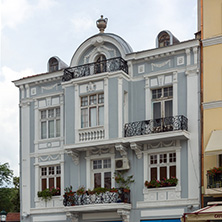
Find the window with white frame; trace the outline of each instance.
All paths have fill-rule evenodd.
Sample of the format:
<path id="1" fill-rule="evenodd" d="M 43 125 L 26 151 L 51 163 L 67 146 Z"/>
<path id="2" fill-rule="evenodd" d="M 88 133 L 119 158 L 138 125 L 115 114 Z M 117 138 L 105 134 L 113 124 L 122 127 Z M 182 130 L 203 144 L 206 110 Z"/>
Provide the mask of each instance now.
<path id="1" fill-rule="evenodd" d="M 170 87 L 166 87 L 152 90 L 152 95 L 153 113 L 153 119 L 157 119 L 167 117 L 169 117 L 173 115 L 173 88 L 171 85 Z"/>
<path id="2" fill-rule="evenodd" d="M 41 139 L 45 139 L 50 138 L 60 137 L 60 109 L 58 106 L 57 108 L 53 108 L 42 110 L 40 111 L 40 115 L 41 133 Z"/>
<path id="3" fill-rule="evenodd" d="M 44 166 L 40 168 L 40 177 L 41 189 L 42 191 L 48 188 L 48 189 L 55 188 L 59 190 L 60 192 L 61 186 L 61 166 L 59 165 L 55 165 L 51 166 Z"/>
<path id="4" fill-rule="evenodd" d="M 165 178 L 168 179 L 172 177 L 176 177 L 176 152 L 164 152 L 166 153 L 150 154 L 149 157 L 149 170 L 150 180 L 155 180 L 153 179 L 161 180 Z"/>
<path id="5" fill-rule="evenodd" d="M 92 127 L 99 126 L 103 126 L 104 124 L 104 94 L 102 93 L 98 94 L 95 94 L 81 97 L 81 128 Z"/>
<path id="6" fill-rule="evenodd" d="M 112 180 L 111 160 L 110 158 L 105 158 L 107 159 L 100 159 L 92 160 L 91 163 L 91 167 L 92 171 L 91 172 L 92 180 L 92 184 L 94 188 L 101 187 L 103 187 L 109 189 L 111 188 Z"/>

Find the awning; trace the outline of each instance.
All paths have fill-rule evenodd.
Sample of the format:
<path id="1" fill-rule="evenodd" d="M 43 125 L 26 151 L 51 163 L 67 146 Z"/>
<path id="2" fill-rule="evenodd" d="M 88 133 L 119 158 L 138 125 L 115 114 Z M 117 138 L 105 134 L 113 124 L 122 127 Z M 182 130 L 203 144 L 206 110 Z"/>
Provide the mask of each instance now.
<path id="1" fill-rule="evenodd" d="M 222 130 L 215 130 L 213 131 L 212 131 L 211 135 L 205 150 L 205 154 L 208 155 L 217 155 L 222 154 Z"/>
<path id="2" fill-rule="evenodd" d="M 205 222 L 209 220 L 222 221 L 222 205 L 220 204 L 216 204 L 214 205 L 208 206 L 206 207 L 193 212 L 194 213 L 185 213 L 181 219 L 182 222 Z"/>

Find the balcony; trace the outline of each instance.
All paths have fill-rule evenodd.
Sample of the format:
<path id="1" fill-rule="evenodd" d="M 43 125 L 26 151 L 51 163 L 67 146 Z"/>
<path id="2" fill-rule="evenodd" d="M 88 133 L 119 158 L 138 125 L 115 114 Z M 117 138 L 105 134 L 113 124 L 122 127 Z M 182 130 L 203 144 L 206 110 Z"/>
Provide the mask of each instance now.
<path id="1" fill-rule="evenodd" d="M 177 115 L 179 116 L 174 116 L 156 119 L 133 122 L 125 124 L 124 131 L 124 135 L 125 137 L 129 137 L 157 133 L 173 131 L 184 130 L 188 131 L 188 120 L 185 116 L 181 115 Z"/>
<path id="2" fill-rule="evenodd" d="M 127 74 L 128 74 L 128 69 L 127 62 L 123 59 L 120 57 L 110 59 L 106 60 L 99 61 L 101 62 L 89 63 L 87 64 L 74 67 L 67 68 L 64 70 L 64 74 L 62 80 L 63 82 L 71 80 L 76 78 L 90 76 L 96 74 L 107 72 L 113 72 L 122 70 L 123 71 Z"/>
<path id="3" fill-rule="evenodd" d="M 99 193 L 91 192 L 87 191 L 82 194 L 77 194 L 77 192 L 75 192 L 65 193 L 63 203 L 65 207 L 68 206 L 74 206 L 89 205 L 93 204 L 93 205 L 97 204 L 126 203 L 130 203 L 130 193 L 129 189 L 127 192 L 123 189 L 121 188 L 117 189 L 117 188 L 112 191 L 101 192 Z"/>
<path id="4" fill-rule="evenodd" d="M 215 195 L 218 194 L 222 194 L 222 167 L 216 168 L 216 167 L 211 170 L 208 170 L 207 173 L 207 188 L 205 192 L 207 194 Z"/>

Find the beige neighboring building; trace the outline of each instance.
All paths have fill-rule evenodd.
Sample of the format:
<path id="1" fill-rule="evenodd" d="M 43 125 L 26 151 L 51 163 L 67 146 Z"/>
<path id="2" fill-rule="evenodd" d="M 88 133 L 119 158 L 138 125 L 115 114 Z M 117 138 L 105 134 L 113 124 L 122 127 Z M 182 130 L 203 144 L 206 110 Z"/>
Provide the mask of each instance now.
<path id="1" fill-rule="evenodd" d="M 202 103 L 203 113 L 203 181 L 203 187 L 202 191 L 203 197 L 203 203 L 205 207 L 208 202 L 222 200 L 222 172 L 220 172 L 220 166 L 222 169 L 222 0 L 202 0 L 201 38 L 202 42 L 202 75 L 203 79 L 202 85 L 203 99 Z M 208 171 L 214 168 L 216 169 L 213 171 Z"/>
<path id="2" fill-rule="evenodd" d="M 200 33 L 201 45 L 201 88 L 202 96 L 201 107 L 202 113 L 201 111 L 202 149 L 202 156 L 201 160 L 202 164 L 202 179 L 201 183 L 202 203 L 201 202 L 202 208 L 192 213 L 185 213 L 181 219 L 181 221 L 188 222 L 217 222 L 222 221 L 222 0 L 197 0 L 198 6 L 198 36 Z"/>

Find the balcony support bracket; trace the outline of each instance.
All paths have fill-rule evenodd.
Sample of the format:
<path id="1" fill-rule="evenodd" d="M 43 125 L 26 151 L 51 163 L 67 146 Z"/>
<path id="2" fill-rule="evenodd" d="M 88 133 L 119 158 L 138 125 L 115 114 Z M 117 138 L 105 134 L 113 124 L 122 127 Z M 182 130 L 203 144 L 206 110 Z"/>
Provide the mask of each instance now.
<path id="1" fill-rule="evenodd" d="M 79 163 L 79 153 L 75 151 L 70 150 L 65 152 L 67 153 L 67 154 L 71 156 L 73 161 L 75 165 L 78 165 Z"/>
<path id="2" fill-rule="evenodd" d="M 71 219 L 72 222 L 79 222 L 79 214 L 75 213 L 73 213 L 67 212 L 66 214 L 67 218 Z"/>
<path id="3" fill-rule="evenodd" d="M 125 147 L 121 144 L 116 144 L 115 147 L 117 151 L 119 151 L 121 156 L 123 157 L 127 157 L 127 151 L 126 147 Z"/>
<path id="4" fill-rule="evenodd" d="M 121 216 L 123 221 L 124 222 L 129 222 L 130 220 L 129 221 L 130 217 L 130 211 L 119 209 L 117 210 L 117 214 Z"/>
<path id="5" fill-rule="evenodd" d="M 141 159 L 142 157 L 142 147 L 136 143 L 130 143 L 130 146 L 132 150 L 134 150 L 136 155 L 138 159 Z"/>

